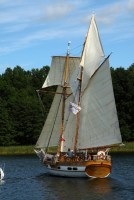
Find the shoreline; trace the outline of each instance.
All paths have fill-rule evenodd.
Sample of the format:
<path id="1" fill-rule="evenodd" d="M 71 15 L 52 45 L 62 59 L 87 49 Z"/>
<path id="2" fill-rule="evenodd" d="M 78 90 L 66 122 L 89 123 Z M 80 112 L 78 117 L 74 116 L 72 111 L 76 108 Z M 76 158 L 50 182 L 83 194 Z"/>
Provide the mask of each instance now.
<path id="1" fill-rule="evenodd" d="M 0 156 L 17 155 L 36 155 L 36 153 L 34 151 L 34 146 L 30 145 L 31 146 L 0 146 Z M 110 153 L 134 153 L 134 142 L 124 142 L 125 145 L 121 147 L 113 147 L 110 151 Z"/>

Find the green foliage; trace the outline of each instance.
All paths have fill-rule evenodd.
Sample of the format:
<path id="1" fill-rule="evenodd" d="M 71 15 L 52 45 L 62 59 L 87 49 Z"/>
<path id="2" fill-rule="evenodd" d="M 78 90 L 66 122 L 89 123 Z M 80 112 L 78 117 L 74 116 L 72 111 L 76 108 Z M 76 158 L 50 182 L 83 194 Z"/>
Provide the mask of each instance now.
<path id="1" fill-rule="evenodd" d="M 127 69 L 122 68 L 112 69 L 111 68 L 113 85 L 114 90 L 115 98 L 118 114 L 121 132 L 123 140 L 124 141 L 134 141 L 134 121 L 133 123 L 134 115 L 134 64 L 133 64 Z"/>
<path id="2" fill-rule="evenodd" d="M 34 68 L 31 72 L 29 71 L 24 71 L 21 67 L 17 66 L 12 70 L 8 67 L 5 73 L 0 76 L 0 95 L 1 93 L 0 100 L 0 145 L 26 145 L 35 144 L 38 137 L 42 128 L 47 112 L 42 117 L 42 109 L 40 105 L 36 90 L 36 89 L 40 89 L 47 75 L 49 70 L 48 65 L 39 70 Z M 51 101 L 48 101 L 47 106 L 44 105 L 47 111 L 51 104 Z M 48 95 L 48 98 L 52 100 L 52 95 Z"/>
<path id="3" fill-rule="evenodd" d="M 4 74 L 0 75 L 0 146 L 17 145 L 31 145 L 35 144 L 38 137 L 40 133 L 45 120 L 53 98 L 53 95 L 49 93 L 41 96 L 42 100 L 44 104 L 44 112 L 42 112 L 42 107 L 37 94 L 36 90 L 41 88 L 43 83 L 46 78 L 49 71 L 49 67 L 45 66 L 40 69 L 32 69 L 31 71 L 27 71 L 23 70 L 20 66 L 16 66 L 13 70 L 9 68 L 7 68 Z M 133 121 L 134 117 L 134 63 L 128 69 L 120 68 L 115 69 L 111 68 L 111 71 L 117 109 L 119 118 L 120 127 L 122 135 L 124 141 L 134 141 L 134 125 Z"/>

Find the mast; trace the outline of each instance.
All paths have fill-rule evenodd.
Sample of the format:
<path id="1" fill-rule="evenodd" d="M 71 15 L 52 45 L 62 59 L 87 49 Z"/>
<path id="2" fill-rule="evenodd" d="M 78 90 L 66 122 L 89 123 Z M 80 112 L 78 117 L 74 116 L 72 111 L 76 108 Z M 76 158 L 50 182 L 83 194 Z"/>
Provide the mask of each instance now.
<path id="1" fill-rule="evenodd" d="M 83 71 L 83 68 L 85 68 L 85 54 L 88 54 L 86 53 L 85 53 L 87 48 L 87 44 L 91 45 L 89 41 L 89 34 L 91 34 L 91 31 L 89 30 L 93 29 L 91 27 L 93 23 L 94 19 L 94 15 L 92 15 L 91 21 L 88 29 L 86 37 L 84 42 L 81 56 L 80 69 L 80 77 L 76 79 L 79 81 L 79 87 L 78 102 L 78 106 L 80 106 L 81 97 L 81 93 L 83 90 L 82 85 L 83 87 L 82 83 L 82 79 L 84 76 L 84 72 L 86 71 Z M 79 127 L 80 114 L 78 111 L 76 118 L 76 131 L 74 143 L 74 151 L 76 151 L 77 141 L 78 137 Z M 90 57 L 89 59 L 91 60 L 92 58 Z M 84 85 L 84 82 L 83 83 Z"/>
<path id="2" fill-rule="evenodd" d="M 77 141 L 78 137 L 79 125 L 80 116 L 80 112 L 79 111 L 76 115 L 76 132 L 74 142 L 74 152 L 76 152 Z M 81 94 L 82 79 L 83 69 L 82 65 L 80 71 L 80 77 L 76 79 L 80 80 L 78 81 L 80 82 L 79 87 L 78 102 L 78 106 L 80 106 Z"/>
<path id="3" fill-rule="evenodd" d="M 70 46 L 71 42 L 68 42 L 68 46 L 67 51 L 65 64 L 64 79 L 63 92 L 63 96 L 62 111 L 62 117 L 61 122 L 60 135 L 58 149 L 58 155 L 60 155 L 61 149 L 61 145 L 62 137 L 64 129 L 64 118 L 65 106 L 66 94 L 67 84 L 68 70 L 69 55 L 70 53 Z"/>
<path id="4" fill-rule="evenodd" d="M 76 152 L 77 141 L 78 137 L 79 127 L 80 113 L 79 111 L 76 115 L 76 130 L 74 142 L 74 152 Z M 83 73 L 83 67 L 84 66 L 80 65 L 80 77 L 77 78 L 77 79 L 79 82 L 79 86 L 78 101 L 78 106 L 80 106 L 81 96 L 82 81 Z M 82 49 L 81 60 L 84 52 L 85 45 L 87 40 L 87 38 L 86 36 L 83 46 L 83 51 Z"/>

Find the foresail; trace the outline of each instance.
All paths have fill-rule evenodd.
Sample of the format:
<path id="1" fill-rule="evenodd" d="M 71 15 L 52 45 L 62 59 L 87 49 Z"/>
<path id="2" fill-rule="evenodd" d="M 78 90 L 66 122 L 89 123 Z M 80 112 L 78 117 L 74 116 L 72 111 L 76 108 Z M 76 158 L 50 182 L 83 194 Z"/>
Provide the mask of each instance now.
<path id="1" fill-rule="evenodd" d="M 104 63 L 101 66 L 94 74 L 91 78 L 82 96 L 82 100 L 81 105 L 82 109 L 80 112 L 80 123 L 78 139 L 79 141 L 77 145 L 77 148 L 87 148 L 103 146 L 111 145 L 120 143 L 122 142 L 117 115 L 114 96 L 110 71 L 109 65 L 109 61 L 107 58 Z"/>
<path id="2" fill-rule="evenodd" d="M 90 78 L 94 73 L 99 66 L 101 61 L 103 60 L 104 56 L 104 54 L 100 39 L 96 23 L 94 17 L 95 16 L 92 16 L 91 21 L 87 35 L 84 48 L 83 51 L 82 57 L 80 65 L 84 68 L 83 72 L 83 76 L 82 91 L 86 88 Z"/>
<path id="3" fill-rule="evenodd" d="M 48 146 L 52 147 L 53 146 L 58 146 L 60 135 L 61 121 L 62 115 L 61 117 L 62 103 L 62 97 L 60 94 L 56 94 L 55 96 L 45 123 L 39 138 L 36 144 L 35 148 L 44 148 Z M 65 105 L 64 127 L 63 135 L 62 136 L 64 139 L 62 149 L 62 151 L 67 151 L 68 147 L 73 148 L 74 140 L 74 138 L 76 123 L 75 124 L 76 119 L 73 113 L 70 111 L 69 106 L 70 102 L 74 101 L 74 98 L 72 94 L 70 88 L 68 88 L 67 91 L 68 94 L 71 94 L 66 98 Z M 58 93 L 62 93 L 63 88 L 59 86 L 56 92 Z"/>
<path id="4" fill-rule="evenodd" d="M 35 146 L 37 148 L 44 148 L 48 146 L 49 143 L 49 146 L 57 146 L 59 141 L 59 134 L 61 122 L 61 103 L 62 99 L 60 94 L 56 94 L 53 101 L 48 115 L 43 128 L 41 133 Z M 62 92 L 62 89 L 59 85 L 56 92 L 58 93 Z"/>
<path id="5" fill-rule="evenodd" d="M 59 142 L 60 134 L 61 122 L 62 116 L 62 108 L 63 94 L 62 96 L 63 90 L 63 86 L 62 88 L 63 82 L 63 76 L 65 68 L 66 57 L 60 56 L 54 56 L 52 59 L 52 64 L 50 70 L 50 71 L 45 82 L 44 83 L 42 88 L 51 87 L 49 86 L 59 85 L 56 92 L 55 96 L 48 115 L 45 123 L 41 133 L 35 147 L 38 148 L 44 148 L 48 146 L 57 146 Z M 80 62 L 80 58 L 78 57 L 69 57 L 68 68 L 68 73 L 67 77 L 68 87 L 66 93 L 67 91 L 67 97 L 65 103 L 65 110 L 64 123 L 64 127 L 66 126 L 68 122 L 67 121 L 69 117 L 69 103 L 75 97 L 73 97 L 71 89 L 69 87 L 71 77 L 74 72 L 78 67 Z"/>
<path id="6" fill-rule="evenodd" d="M 47 87 L 59 85 L 59 86 L 63 86 L 64 82 L 63 80 L 65 67 L 66 59 L 66 57 L 64 56 L 53 56 L 52 59 L 50 71 L 42 87 L 42 88 L 46 88 Z M 68 75 L 68 82 L 69 82 L 71 74 L 73 73 L 76 68 L 77 67 L 78 67 L 80 62 L 80 58 L 78 57 L 69 57 L 69 63 L 68 70 L 69 68 Z"/>

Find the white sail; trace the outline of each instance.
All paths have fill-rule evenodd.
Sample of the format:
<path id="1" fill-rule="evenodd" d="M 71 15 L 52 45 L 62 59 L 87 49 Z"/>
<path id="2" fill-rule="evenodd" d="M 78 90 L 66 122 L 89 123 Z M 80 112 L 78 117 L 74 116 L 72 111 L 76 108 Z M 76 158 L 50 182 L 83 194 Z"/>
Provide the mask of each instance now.
<path id="1" fill-rule="evenodd" d="M 62 104 L 62 94 L 58 94 L 63 92 L 63 88 L 59 86 L 57 89 L 56 93 L 58 93 L 55 96 L 48 115 L 41 133 L 35 147 L 38 148 L 43 148 L 48 146 L 48 142 L 49 144 L 49 146 L 57 146 L 59 141 L 61 124 Z M 66 57 L 60 56 L 54 56 L 52 59 L 52 65 L 49 73 L 42 87 L 43 88 L 44 88 L 56 85 L 63 85 L 63 76 L 65 68 Z M 80 61 L 80 58 L 78 57 L 69 57 L 68 68 L 68 74 L 67 78 L 68 82 L 68 84 L 70 80 L 72 75 L 76 69 L 79 65 Z M 69 102 L 74 100 L 74 99 L 73 95 L 70 95 L 66 100 L 65 107 L 65 111 L 64 122 L 66 127 L 67 121 L 67 120 L 69 117 Z M 71 94 L 71 91 L 68 87 L 67 92 L 67 94 Z"/>
<path id="2" fill-rule="evenodd" d="M 61 110 L 59 109 L 61 106 L 61 100 L 62 102 L 61 96 L 62 95 L 59 94 L 55 95 L 55 96 L 52 104 L 48 115 L 43 128 L 41 133 L 35 146 L 37 148 L 42 148 L 47 147 L 49 141 L 51 138 L 51 142 L 53 139 L 52 145 L 53 146 L 57 146 L 59 139 L 59 133 L 61 122 Z M 62 92 L 62 88 L 59 86 L 56 92 Z M 55 131 L 54 138 L 53 137 L 53 131 L 54 133 Z"/>
<path id="3" fill-rule="evenodd" d="M 65 141 L 62 144 L 62 152 L 66 152 L 68 149 L 69 148 L 73 149 L 74 142 L 74 138 L 76 129 L 76 115 L 72 113 L 72 111 L 70 109 L 70 102 L 73 102 L 74 100 L 74 96 L 72 95 L 68 97 L 65 102 L 65 114 L 64 119 L 65 117 L 64 122 L 64 128 L 62 137 L 63 137 Z"/>
<path id="4" fill-rule="evenodd" d="M 52 60 L 50 71 L 42 87 L 43 88 L 44 88 L 52 86 L 57 85 L 63 86 L 64 82 L 63 80 L 65 67 L 66 61 L 66 57 L 64 56 L 54 56 L 53 55 Z M 69 70 L 68 73 L 68 83 L 72 74 L 76 68 L 77 67 L 78 67 L 80 62 L 80 58 L 78 57 L 69 57 L 68 70 Z"/>
<path id="5" fill-rule="evenodd" d="M 78 103 L 79 89 L 79 87 L 80 83 L 78 79 L 80 78 L 80 73 L 81 67 L 80 66 L 77 68 L 76 69 L 72 75 L 71 80 L 70 78 L 70 83 L 71 89 L 75 99 L 75 103 Z"/>
<path id="6" fill-rule="evenodd" d="M 62 147 L 64 152 L 67 152 L 68 148 L 73 149 L 74 149 L 74 141 L 76 130 L 76 115 L 71 112 L 69 114 L 68 122 L 65 127 L 63 134 L 63 136 L 65 140 L 63 147 Z"/>
<path id="7" fill-rule="evenodd" d="M 117 144 L 121 142 L 121 137 L 119 127 L 114 97 L 111 76 L 109 66 L 109 62 L 107 58 L 100 68 L 100 63 L 101 63 L 104 55 L 100 39 L 95 20 L 93 15 L 90 24 L 86 39 L 80 64 L 83 68 L 82 85 L 81 90 L 81 104 L 80 119 L 78 139 L 77 148 L 87 148 Z M 77 77 L 80 77 L 80 67 L 74 74 L 70 82 L 73 93 L 75 97 L 76 102 L 78 101 L 79 87 L 80 82 L 77 79 Z"/>
<path id="8" fill-rule="evenodd" d="M 0 168 L 0 179 L 1 181 L 4 177 L 4 172 L 2 168 Z"/>
<path id="9" fill-rule="evenodd" d="M 111 77 L 108 58 L 102 65 L 94 74 L 91 78 L 85 90 L 82 94 L 80 117 L 79 125 L 79 129 L 77 147 L 78 149 L 82 149 L 96 147 L 107 146 L 117 144 L 122 142 L 119 126 L 114 96 Z M 74 138 L 76 130 L 76 119 L 75 115 L 71 113 L 69 117 L 68 122 L 63 134 L 65 139 L 63 151 L 67 151 L 68 146 L 73 149 L 74 143 Z"/>
<path id="10" fill-rule="evenodd" d="M 80 122 L 78 140 L 77 148 L 83 148 L 96 147 L 116 144 L 121 143 L 121 136 L 119 126 L 116 109 L 114 96 L 110 71 L 109 65 L 109 61 L 107 58 L 104 63 L 102 65 L 95 73 L 91 78 L 82 96 L 82 100 L 81 105 L 82 109 L 80 112 Z"/>
<path id="11" fill-rule="evenodd" d="M 43 148 L 48 146 L 49 143 L 49 146 L 57 146 L 59 142 L 60 134 L 61 122 L 62 118 L 61 113 L 62 115 L 62 97 L 60 94 L 56 94 L 55 96 L 52 104 L 48 115 L 41 133 L 39 138 L 37 142 L 35 147 L 38 148 Z M 64 125 L 64 129 L 66 129 L 67 124 L 68 126 L 68 121 L 70 117 L 70 116 L 75 115 L 71 113 L 69 109 L 69 102 L 74 100 L 74 99 L 73 95 L 70 95 L 66 100 L 65 104 L 65 108 Z M 67 137 L 66 136 L 64 138 L 64 133 L 63 134 L 64 140 L 65 138 L 64 147 L 68 148 L 68 145 L 70 145 Z M 59 86 L 56 92 L 57 93 L 62 93 L 63 88 Z M 67 90 L 68 95 L 69 94 L 71 94 L 71 92 L 69 88 Z M 69 131 L 70 135 L 71 137 L 72 135 L 72 131 Z M 74 126 L 75 128 L 75 124 L 73 124 Z"/>
<path id="12" fill-rule="evenodd" d="M 99 66 L 100 62 L 103 60 L 104 54 L 100 39 L 96 23 L 94 17 L 95 16 L 92 16 L 91 21 L 87 35 L 84 48 L 83 51 L 82 57 L 80 65 L 84 67 L 83 76 L 82 90 L 83 92 L 86 87 L 90 78 L 94 73 Z"/>

